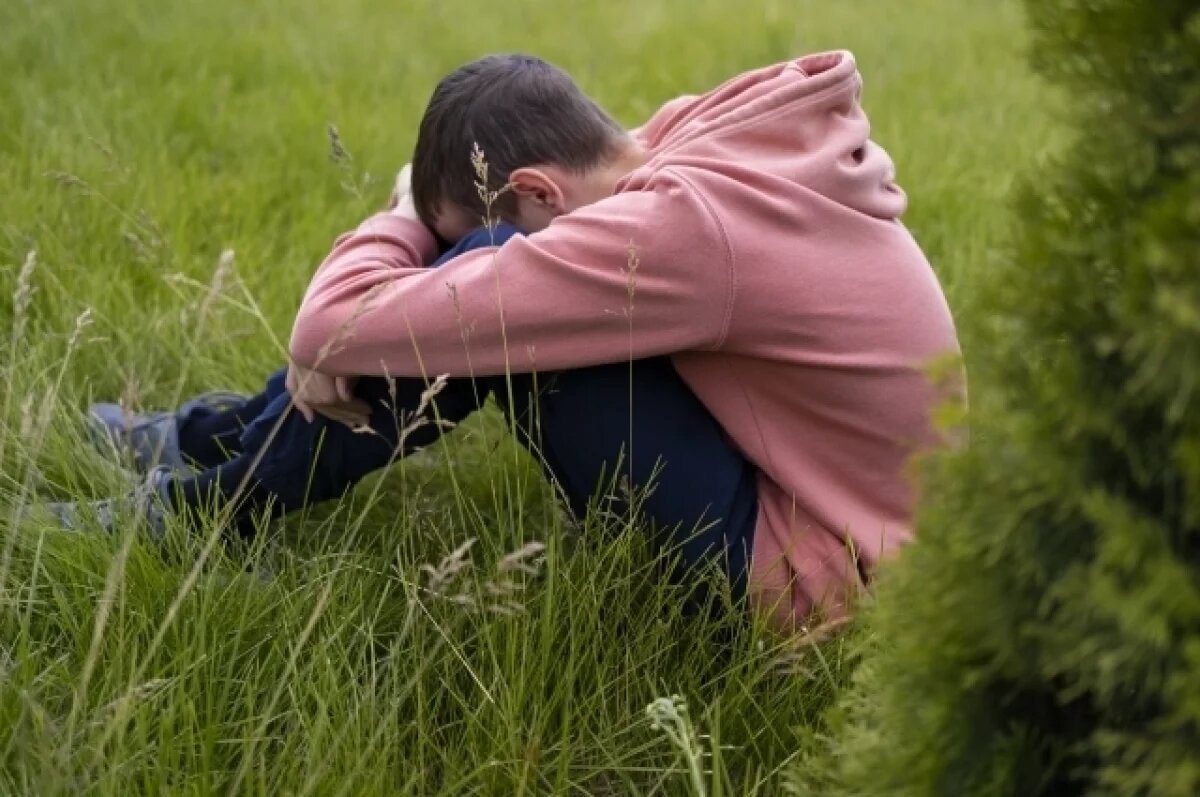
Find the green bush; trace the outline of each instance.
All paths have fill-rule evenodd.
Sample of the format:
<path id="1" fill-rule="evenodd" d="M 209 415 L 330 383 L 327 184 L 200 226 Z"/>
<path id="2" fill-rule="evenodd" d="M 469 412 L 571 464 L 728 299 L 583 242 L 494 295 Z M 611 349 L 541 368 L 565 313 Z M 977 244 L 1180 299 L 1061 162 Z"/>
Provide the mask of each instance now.
<path id="1" fill-rule="evenodd" d="M 1029 179 L 1018 200 L 1019 229 L 1009 256 L 984 279 L 977 318 L 962 319 L 972 334 L 972 445 L 928 461 L 918 540 L 884 576 L 871 615 L 874 638 L 834 722 L 822 788 L 856 794 L 1097 794 L 1200 795 L 1200 3 L 1195 0 L 1028 0 L 1035 65 L 1059 86 L 1078 133 L 1054 163 Z"/>

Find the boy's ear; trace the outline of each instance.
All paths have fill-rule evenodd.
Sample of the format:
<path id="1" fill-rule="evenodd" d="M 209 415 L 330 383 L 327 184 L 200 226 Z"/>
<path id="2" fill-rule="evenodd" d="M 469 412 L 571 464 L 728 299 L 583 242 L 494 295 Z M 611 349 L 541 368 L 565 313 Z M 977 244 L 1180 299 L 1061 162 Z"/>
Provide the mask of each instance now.
<path id="1" fill-rule="evenodd" d="M 557 215 L 565 212 L 565 198 L 561 187 L 548 170 L 535 167 L 523 167 L 510 172 L 509 184 L 518 201 L 530 202 L 539 209 Z"/>

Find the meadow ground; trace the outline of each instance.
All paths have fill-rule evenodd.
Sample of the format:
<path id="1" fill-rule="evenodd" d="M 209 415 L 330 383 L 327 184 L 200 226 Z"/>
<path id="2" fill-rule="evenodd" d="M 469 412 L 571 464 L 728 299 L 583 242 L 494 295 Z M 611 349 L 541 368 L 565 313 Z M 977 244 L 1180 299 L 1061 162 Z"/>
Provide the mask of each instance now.
<path id="1" fill-rule="evenodd" d="M 1016 178 L 1034 171 L 1054 132 L 1051 96 L 1027 73 L 1020 16 L 1013 4 L 991 0 L 857 0 L 853 2 L 681 0 L 315 2 L 7 0 L 0 8 L 0 291 L 5 338 L 0 393 L 0 793 L 7 794 L 779 793 L 798 757 L 820 741 L 820 717 L 853 663 L 855 633 L 797 656 L 760 629 L 718 627 L 679 617 L 637 530 L 598 523 L 569 530 L 534 465 L 490 412 L 336 506 L 288 522 L 247 549 L 174 533 L 163 549 L 136 535 L 70 535 L 17 518 L 35 497 L 101 496 L 123 487 L 125 477 L 82 443 L 78 412 L 91 400 L 124 396 L 150 408 L 214 386 L 253 390 L 282 359 L 289 322 L 307 278 L 335 236 L 384 202 L 391 174 L 411 153 L 416 121 L 436 78 L 465 59 L 493 50 L 528 50 L 560 63 L 623 122 L 634 126 L 672 95 L 703 90 L 742 70 L 820 49 L 851 48 L 859 58 L 876 139 L 894 155 L 912 203 L 908 221 L 946 284 L 970 358 L 972 277 L 1000 255 L 1007 223 L 1006 197 Z M 427 570 L 474 538 L 464 569 L 437 582 Z M 332 163 L 326 125 L 335 123 L 353 161 Z M 648 721 L 647 705 L 679 694 L 686 714 L 660 703 L 665 726 Z M 544 554 L 514 566 L 510 554 L 536 541 Z"/>

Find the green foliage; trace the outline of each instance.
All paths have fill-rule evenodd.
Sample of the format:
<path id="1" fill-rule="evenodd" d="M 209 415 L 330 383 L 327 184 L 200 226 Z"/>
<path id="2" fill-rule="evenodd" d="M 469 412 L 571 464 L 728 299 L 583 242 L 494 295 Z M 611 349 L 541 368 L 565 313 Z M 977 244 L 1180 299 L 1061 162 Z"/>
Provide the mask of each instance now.
<path id="1" fill-rule="evenodd" d="M 854 794 L 963 795 L 1105 794 L 1190 795 L 1200 793 L 1200 328 L 1200 2 L 1190 0 L 1031 0 L 1027 7 L 1035 30 L 1034 63 L 1064 89 L 1078 133 L 1056 164 L 1031 177 L 1018 202 L 1021 221 L 1012 255 L 983 278 L 974 327 L 980 351 L 972 359 L 973 441 L 968 450 L 941 455 L 929 463 L 918 541 L 886 576 L 872 614 L 874 641 L 842 710 L 825 786 Z"/>

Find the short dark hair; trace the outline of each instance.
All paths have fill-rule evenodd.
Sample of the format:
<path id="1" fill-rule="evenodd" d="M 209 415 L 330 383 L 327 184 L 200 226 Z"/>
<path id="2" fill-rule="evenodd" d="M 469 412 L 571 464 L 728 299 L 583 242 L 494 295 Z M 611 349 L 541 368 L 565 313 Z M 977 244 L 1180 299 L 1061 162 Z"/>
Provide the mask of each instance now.
<path id="1" fill-rule="evenodd" d="M 578 87 L 568 73 L 536 57 L 519 54 L 488 55 L 456 69 L 438 83 L 421 121 L 413 159 L 411 182 L 412 197 L 419 216 L 429 225 L 444 202 L 484 216 L 486 206 L 479 196 L 471 156 L 476 144 L 484 153 L 488 168 L 489 191 L 501 191 L 515 169 L 538 164 L 551 164 L 578 172 L 592 168 L 612 156 L 625 131 Z M 493 205 L 493 213 L 508 218 L 515 210 L 515 197 L 505 191 Z"/>

